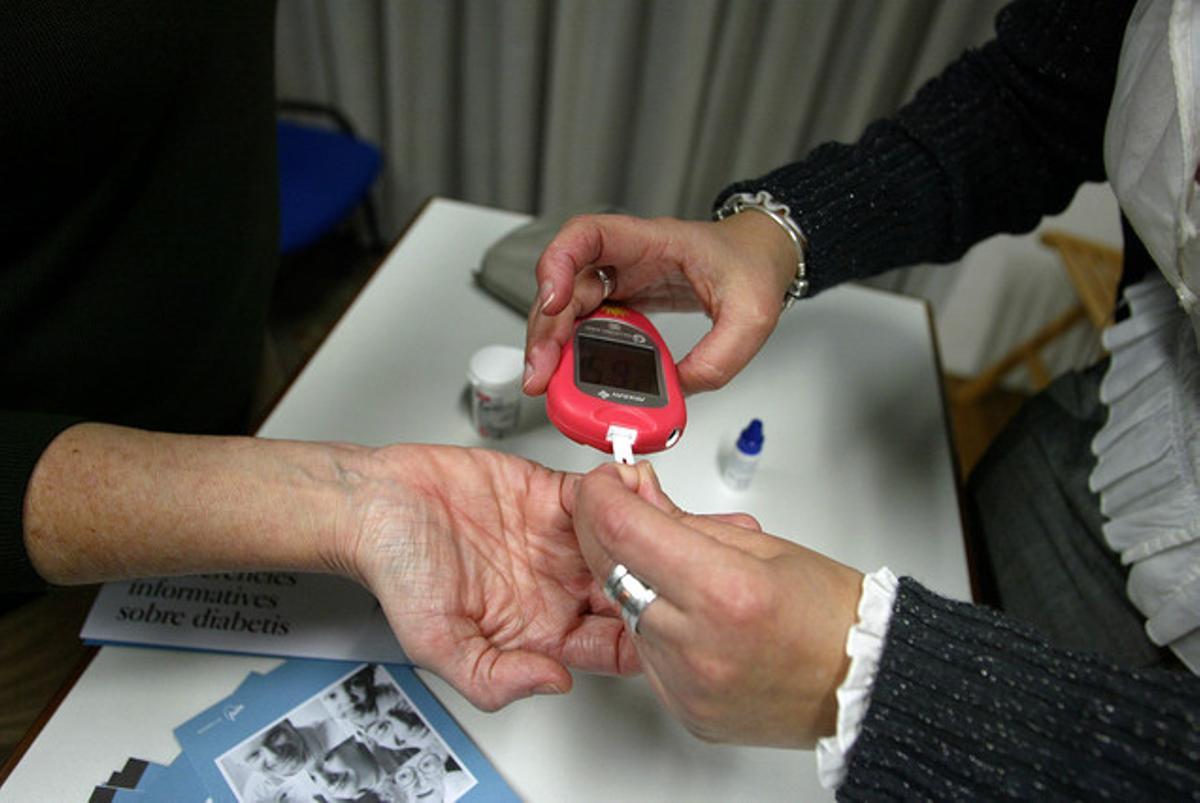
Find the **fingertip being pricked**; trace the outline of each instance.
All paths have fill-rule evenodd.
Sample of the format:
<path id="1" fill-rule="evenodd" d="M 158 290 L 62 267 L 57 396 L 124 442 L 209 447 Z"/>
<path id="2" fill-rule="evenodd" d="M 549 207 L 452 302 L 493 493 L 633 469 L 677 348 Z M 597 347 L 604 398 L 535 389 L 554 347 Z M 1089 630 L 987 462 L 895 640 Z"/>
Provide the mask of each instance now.
<path id="1" fill-rule="evenodd" d="M 563 508 L 568 514 L 573 516 L 574 512 L 581 479 L 580 475 L 575 473 L 566 473 L 563 477 L 560 492 L 560 502 Z"/>

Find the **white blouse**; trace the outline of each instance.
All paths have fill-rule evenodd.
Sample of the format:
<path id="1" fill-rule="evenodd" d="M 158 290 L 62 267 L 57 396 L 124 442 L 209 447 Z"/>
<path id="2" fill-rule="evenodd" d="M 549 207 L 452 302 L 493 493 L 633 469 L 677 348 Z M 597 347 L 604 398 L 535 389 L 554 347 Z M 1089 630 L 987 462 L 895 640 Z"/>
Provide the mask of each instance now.
<path id="1" fill-rule="evenodd" d="M 1108 407 L 1108 420 L 1091 445 L 1098 459 L 1089 484 L 1100 496 L 1105 540 L 1130 568 L 1127 586 L 1129 599 L 1147 618 L 1146 633 L 1155 644 L 1170 647 L 1193 672 L 1200 673 L 1200 486 L 1196 480 L 1200 463 L 1200 272 L 1200 188 L 1196 182 L 1200 158 L 1200 4 L 1192 0 L 1141 0 L 1133 11 L 1124 39 L 1105 136 L 1105 167 L 1119 203 L 1162 274 L 1126 290 L 1131 316 L 1105 333 L 1103 340 L 1113 356 L 1099 396 Z"/>
<path id="2" fill-rule="evenodd" d="M 1147 619 L 1145 632 L 1156 645 L 1169 646 L 1192 671 L 1200 674 L 1200 482 L 1196 471 L 1200 463 L 1200 359 L 1190 321 L 1169 284 L 1157 275 L 1126 290 L 1125 297 L 1132 314 L 1104 333 L 1103 340 L 1113 359 L 1100 387 L 1100 399 L 1108 406 L 1109 418 L 1091 444 L 1098 461 L 1090 477 L 1090 487 L 1100 495 L 1102 513 L 1108 518 L 1102 530 L 1108 544 L 1130 568 L 1126 594 Z"/>

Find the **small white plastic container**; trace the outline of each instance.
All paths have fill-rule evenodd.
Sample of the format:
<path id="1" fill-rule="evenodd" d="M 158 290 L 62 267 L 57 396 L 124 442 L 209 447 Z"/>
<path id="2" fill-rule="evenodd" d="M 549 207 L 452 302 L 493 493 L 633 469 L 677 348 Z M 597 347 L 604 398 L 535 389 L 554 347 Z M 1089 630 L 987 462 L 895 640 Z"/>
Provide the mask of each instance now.
<path id="1" fill-rule="evenodd" d="M 476 351 L 469 360 L 467 376 L 471 386 L 470 414 L 473 427 L 483 438 L 502 438 L 516 431 L 519 423 L 524 367 L 524 352 L 514 347 L 499 345 L 488 345 Z"/>

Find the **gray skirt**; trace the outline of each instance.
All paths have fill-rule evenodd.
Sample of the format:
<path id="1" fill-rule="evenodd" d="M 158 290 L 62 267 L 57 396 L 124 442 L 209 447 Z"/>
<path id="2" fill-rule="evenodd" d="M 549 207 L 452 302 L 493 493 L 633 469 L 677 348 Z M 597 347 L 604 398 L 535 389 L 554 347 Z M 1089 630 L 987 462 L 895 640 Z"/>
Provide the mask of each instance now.
<path id="1" fill-rule="evenodd" d="M 1105 542 L 1099 496 L 1088 487 L 1095 461 L 1090 443 L 1107 418 L 1107 408 L 1099 399 L 1099 389 L 1108 365 L 1107 360 L 1084 371 L 1065 374 L 1025 404 L 990 447 L 967 481 L 966 499 L 969 534 L 980 546 L 977 569 L 982 600 L 1041 630 L 1054 643 L 1065 648 L 1102 653 L 1126 667 L 1181 666 L 1172 653 L 1153 644 L 1144 631 L 1145 618 L 1126 597 L 1127 568 Z"/>

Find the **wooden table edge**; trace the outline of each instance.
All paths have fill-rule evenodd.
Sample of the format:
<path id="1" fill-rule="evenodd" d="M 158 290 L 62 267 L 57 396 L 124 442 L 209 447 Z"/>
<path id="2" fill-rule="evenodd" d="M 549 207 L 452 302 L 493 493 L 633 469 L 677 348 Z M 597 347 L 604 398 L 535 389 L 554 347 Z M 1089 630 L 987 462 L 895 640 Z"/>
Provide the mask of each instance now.
<path id="1" fill-rule="evenodd" d="M 0 769 L 0 787 L 4 784 L 53 715 L 95 657 L 99 650 L 98 646 L 87 646 L 85 654 L 79 661 L 71 673 L 63 682 L 37 718 L 14 748 Z"/>

